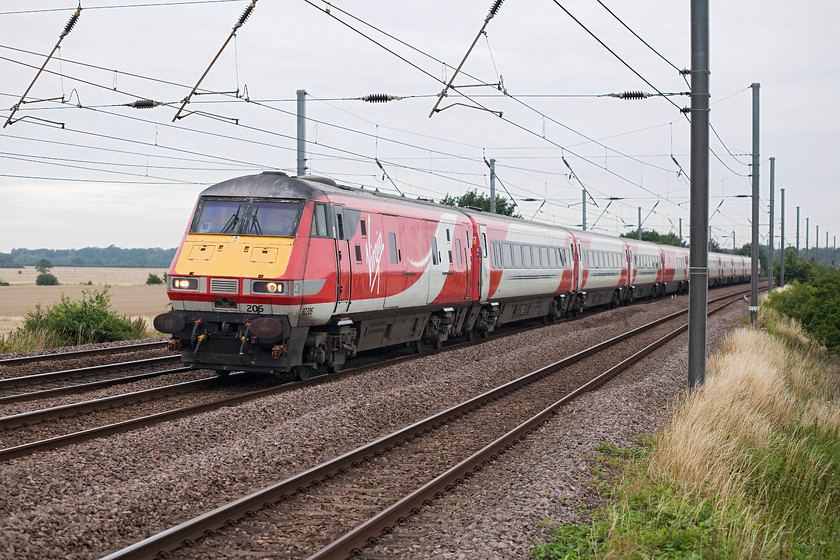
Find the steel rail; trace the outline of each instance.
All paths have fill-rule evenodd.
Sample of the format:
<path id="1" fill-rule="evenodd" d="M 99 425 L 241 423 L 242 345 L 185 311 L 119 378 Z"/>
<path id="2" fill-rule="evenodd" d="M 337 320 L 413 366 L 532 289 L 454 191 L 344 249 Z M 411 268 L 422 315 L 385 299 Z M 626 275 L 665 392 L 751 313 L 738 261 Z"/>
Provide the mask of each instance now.
<path id="1" fill-rule="evenodd" d="M 129 369 L 135 367 L 173 361 L 177 360 L 179 356 L 168 356 L 158 357 L 86 367 L 55 371 L 8 378 L 0 379 L 0 390 L 5 389 L 10 386 L 39 382 L 51 381 L 63 378 L 96 373 L 104 371 Z"/>
<path id="2" fill-rule="evenodd" d="M 75 393 L 88 391 L 120 384 L 124 384 L 165 375 L 190 371 L 189 367 L 174 368 L 176 369 L 163 370 L 91 382 L 64 386 L 55 388 L 33 391 L 0 397 L 0 404 L 6 404 L 12 402 L 19 402 L 29 400 L 35 400 L 58 395 Z"/>
<path id="3" fill-rule="evenodd" d="M 149 401 L 160 397 L 176 395 L 193 388 L 217 382 L 218 376 L 199 379 L 117 395 L 36 410 L 8 416 L 0 417 L 0 431 L 7 430 L 23 426 L 28 426 L 51 420 L 70 417 L 85 413 L 107 410 L 126 405 Z"/>
<path id="4" fill-rule="evenodd" d="M 194 518 L 106 556 L 101 560 L 152 560 L 163 552 L 170 552 L 206 534 L 261 508 L 263 504 L 276 502 L 338 473 L 352 465 L 367 461 L 378 454 L 447 422 L 553 372 L 573 364 L 618 343 L 687 313 L 686 308 L 607 340 L 502 385 L 378 439 L 237 500 Z M 729 298 L 739 293 L 722 296 L 712 301 Z"/>
<path id="5" fill-rule="evenodd" d="M 86 350 L 76 350 L 64 352 L 0 359 L 0 366 L 15 366 L 31 362 L 55 359 L 64 359 L 88 356 L 103 355 L 149 349 L 167 346 L 170 341 L 168 340 L 147 342 L 121 346 Z"/>

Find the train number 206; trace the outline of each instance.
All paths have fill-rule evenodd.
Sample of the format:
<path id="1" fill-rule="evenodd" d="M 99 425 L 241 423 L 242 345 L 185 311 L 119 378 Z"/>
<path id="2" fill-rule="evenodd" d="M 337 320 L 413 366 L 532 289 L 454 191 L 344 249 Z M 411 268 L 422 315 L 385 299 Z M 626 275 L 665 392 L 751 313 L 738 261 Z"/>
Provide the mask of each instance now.
<path id="1" fill-rule="evenodd" d="M 264 305 L 250 304 L 248 304 L 246 308 L 246 312 L 249 313 L 261 314 L 264 313 Z"/>

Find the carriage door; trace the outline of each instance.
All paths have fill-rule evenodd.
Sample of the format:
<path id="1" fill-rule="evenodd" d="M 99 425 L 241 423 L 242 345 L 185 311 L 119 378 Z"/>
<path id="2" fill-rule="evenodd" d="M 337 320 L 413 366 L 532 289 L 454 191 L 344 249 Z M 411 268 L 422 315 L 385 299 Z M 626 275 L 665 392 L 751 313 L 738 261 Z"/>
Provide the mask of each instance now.
<path id="1" fill-rule="evenodd" d="M 486 225 L 479 225 L 479 234 L 478 247 L 476 248 L 477 262 L 479 265 L 479 286 L 480 302 L 484 302 L 489 298 L 490 275 L 490 260 L 488 256 Z"/>
<path id="2" fill-rule="evenodd" d="M 582 272 L 579 260 L 579 249 L 576 251 L 576 244 L 574 238 L 573 238 L 570 244 L 570 256 L 572 260 L 573 278 L 572 287 L 572 291 L 578 291 L 580 283 L 579 279 Z"/>
<path id="3" fill-rule="evenodd" d="M 335 313 L 341 313 L 346 312 L 350 304 L 351 268 L 350 244 L 345 235 L 345 223 L 344 208 L 340 206 L 334 206 L 335 216 L 335 228 L 334 232 L 335 246 L 335 252 L 337 276 L 336 293 L 336 302 Z"/>

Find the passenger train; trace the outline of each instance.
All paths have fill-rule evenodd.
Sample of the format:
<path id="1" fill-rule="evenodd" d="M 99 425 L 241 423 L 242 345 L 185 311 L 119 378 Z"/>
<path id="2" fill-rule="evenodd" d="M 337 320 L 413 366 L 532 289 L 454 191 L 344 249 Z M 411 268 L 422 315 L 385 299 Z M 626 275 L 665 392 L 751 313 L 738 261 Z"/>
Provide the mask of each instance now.
<path id="1" fill-rule="evenodd" d="M 304 380 L 320 367 L 334 372 L 358 352 L 400 344 L 438 347 L 452 336 L 484 337 L 503 324 L 535 318 L 551 321 L 594 307 L 624 305 L 640 298 L 652 298 L 687 291 L 689 250 L 544 224 L 341 185 L 330 179 L 312 176 L 291 177 L 276 171 L 230 179 L 201 192 L 187 229 L 167 275 L 167 291 L 173 311 L 155 317 L 155 329 L 172 335 L 171 345 L 191 367 L 216 370 L 222 376 L 233 370 L 294 374 Z M 748 257 L 709 253 L 709 286 L 749 281 L 752 266 Z"/>

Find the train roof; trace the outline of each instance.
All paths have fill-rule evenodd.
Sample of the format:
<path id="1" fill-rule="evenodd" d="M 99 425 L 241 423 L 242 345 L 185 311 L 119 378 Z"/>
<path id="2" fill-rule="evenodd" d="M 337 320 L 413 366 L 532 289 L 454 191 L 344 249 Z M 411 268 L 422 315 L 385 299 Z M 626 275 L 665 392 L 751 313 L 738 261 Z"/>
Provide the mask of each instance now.
<path id="1" fill-rule="evenodd" d="M 431 200 L 401 196 L 369 189 L 340 185 L 330 178 L 304 175 L 297 177 L 292 177 L 282 172 L 267 171 L 259 174 L 243 176 L 224 181 L 209 187 L 201 192 L 201 196 L 237 196 L 267 198 L 293 198 L 316 199 L 333 195 L 340 195 L 373 200 L 386 200 L 392 203 L 418 205 L 439 210 L 446 210 L 476 217 L 481 216 L 512 223 L 529 224 L 558 229 L 577 236 L 590 236 L 598 238 L 620 239 L 633 243 L 658 246 L 660 244 L 628 238 L 620 238 L 603 233 L 579 230 L 569 227 L 538 222 L 496 214 L 491 214 L 475 208 L 447 207 Z M 710 252 L 710 256 L 734 257 L 738 255 Z"/>

